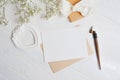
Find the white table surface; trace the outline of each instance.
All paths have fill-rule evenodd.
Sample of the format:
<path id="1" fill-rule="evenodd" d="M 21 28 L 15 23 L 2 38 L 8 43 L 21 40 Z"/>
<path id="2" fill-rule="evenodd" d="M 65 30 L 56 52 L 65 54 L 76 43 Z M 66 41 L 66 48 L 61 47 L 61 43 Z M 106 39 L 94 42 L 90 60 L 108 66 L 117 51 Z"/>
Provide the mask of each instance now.
<path id="1" fill-rule="evenodd" d="M 15 48 L 11 41 L 11 33 L 14 28 L 14 27 L 11 20 L 10 25 L 6 27 L 0 26 L 0 80 L 120 80 L 120 57 L 120 50 L 119 52 L 120 46 L 120 35 L 119 37 L 120 31 L 120 9 L 119 0 L 106 0 L 108 1 L 103 0 L 99 0 L 98 6 L 96 8 L 97 13 L 96 14 L 89 17 L 79 23 L 82 26 L 89 26 L 94 25 L 95 30 L 98 32 L 98 37 L 100 46 L 100 50 L 102 67 L 102 71 L 99 71 L 97 67 L 96 66 L 97 62 L 96 61 L 95 55 L 94 55 L 89 58 L 77 63 L 62 70 L 54 74 L 52 72 L 48 64 L 45 64 L 43 61 L 43 56 L 39 47 L 38 45 L 36 48 L 28 49 L 19 49 Z M 37 31 L 38 29 L 42 30 L 44 28 L 42 27 L 35 27 Z M 91 64 L 91 62 L 93 62 L 96 64 Z M 36 25 L 38 24 L 34 24 L 32 25 Z"/>

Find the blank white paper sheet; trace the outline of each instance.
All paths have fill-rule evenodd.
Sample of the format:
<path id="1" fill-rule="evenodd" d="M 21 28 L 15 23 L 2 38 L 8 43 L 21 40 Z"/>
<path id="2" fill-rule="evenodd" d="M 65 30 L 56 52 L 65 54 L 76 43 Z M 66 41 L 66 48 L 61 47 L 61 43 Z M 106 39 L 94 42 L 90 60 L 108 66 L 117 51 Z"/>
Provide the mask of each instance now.
<path id="1" fill-rule="evenodd" d="M 87 50 L 86 37 L 84 30 L 82 31 L 83 30 L 79 27 L 75 27 L 73 28 L 72 26 L 72 28 L 60 30 L 54 30 L 43 32 L 42 33 L 43 48 L 44 50 L 45 62 L 50 62 L 57 61 L 66 60 L 80 58 L 88 56 Z"/>

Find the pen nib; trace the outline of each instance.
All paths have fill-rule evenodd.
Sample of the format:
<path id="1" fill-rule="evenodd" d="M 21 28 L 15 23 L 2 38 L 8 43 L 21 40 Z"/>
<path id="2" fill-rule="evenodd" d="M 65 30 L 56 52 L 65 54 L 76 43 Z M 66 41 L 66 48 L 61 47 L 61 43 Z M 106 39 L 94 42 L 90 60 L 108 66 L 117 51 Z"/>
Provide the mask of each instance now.
<path id="1" fill-rule="evenodd" d="M 89 31 L 89 33 L 92 33 L 93 31 L 93 27 L 92 25 Z"/>

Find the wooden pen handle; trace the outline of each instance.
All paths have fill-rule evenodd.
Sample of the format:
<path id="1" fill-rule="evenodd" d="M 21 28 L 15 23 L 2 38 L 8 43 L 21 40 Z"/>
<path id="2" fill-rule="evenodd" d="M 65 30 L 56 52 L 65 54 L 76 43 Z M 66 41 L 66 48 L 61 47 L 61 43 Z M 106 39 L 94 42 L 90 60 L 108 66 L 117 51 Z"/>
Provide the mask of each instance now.
<path id="1" fill-rule="evenodd" d="M 99 46 L 97 38 L 97 34 L 94 30 L 93 33 L 94 43 L 96 54 L 97 59 L 99 68 L 101 71 L 101 66 L 100 57 L 99 50 Z"/>

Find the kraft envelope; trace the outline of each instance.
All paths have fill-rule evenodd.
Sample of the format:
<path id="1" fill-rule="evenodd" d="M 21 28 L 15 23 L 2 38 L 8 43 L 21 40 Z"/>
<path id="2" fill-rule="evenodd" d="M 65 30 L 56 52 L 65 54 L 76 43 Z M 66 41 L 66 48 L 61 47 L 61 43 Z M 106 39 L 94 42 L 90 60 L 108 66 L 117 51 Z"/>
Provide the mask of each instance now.
<path id="1" fill-rule="evenodd" d="M 80 12 L 74 11 L 76 12 L 72 12 L 68 17 L 69 21 L 72 22 L 76 21 L 83 18 L 84 17 Z M 82 0 L 66 0 L 69 2 L 74 6 L 75 4 L 81 1 Z"/>
<path id="2" fill-rule="evenodd" d="M 82 0 L 66 0 L 68 1 L 73 5 L 74 5 L 80 1 Z"/>
<path id="3" fill-rule="evenodd" d="M 50 65 L 51 69 L 53 72 L 54 73 L 55 73 L 73 64 L 83 59 L 84 58 L 76 58 L 78 59 L 65 60 L 61 61 L 49 62 L 47 63 Z M 87 39 L 87 44 L 88 54 L 89 56 L 93 54 L 93 51 L 90 44 L 88 40 Z M 43 51 L 43 44 L 41 44 L 41 47 Z"/>
<path id="4" fill-rule="evenodd" d="M 82 16 L 80 12 L 72 12 L 68 17 L 69 21 L 72 22 L 76 21 L 83 18 L 85 16 Z"/>

